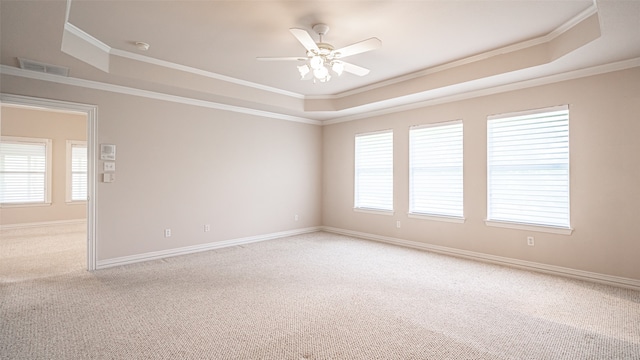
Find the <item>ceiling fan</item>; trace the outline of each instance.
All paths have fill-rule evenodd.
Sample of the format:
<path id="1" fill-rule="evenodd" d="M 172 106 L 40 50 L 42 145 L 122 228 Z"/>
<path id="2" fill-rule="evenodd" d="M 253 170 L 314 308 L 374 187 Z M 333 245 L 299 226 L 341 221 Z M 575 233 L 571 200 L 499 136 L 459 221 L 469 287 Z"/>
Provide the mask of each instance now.
<path id="1" fill-rule="evenodd" d="M 332 73 L 339 76 L 345 71 L 360 76 L 366 76 L 371 70 L 353 64 L 342 61 L 343 58 L 380 48 L 383 43 L 377 38 L 373 37 L 347 46 L 336 50 L 331 44 L 323 43 L 323 36 L 328 33 L 329 27 L 325 24 L 316 24 L 311 28 L 319 35 L 319 42 L 316 43 L 308 32 L 304 29 L 294 28 L 288 29 L 307 50 L 306 56 L 294 57 L 258 57 L 257 60 L 264 61 L 292 61 L 305 62 L 297 67 L 302 80 L 313 79 L 314 82 L 326 82 L 330 80 Z"/>

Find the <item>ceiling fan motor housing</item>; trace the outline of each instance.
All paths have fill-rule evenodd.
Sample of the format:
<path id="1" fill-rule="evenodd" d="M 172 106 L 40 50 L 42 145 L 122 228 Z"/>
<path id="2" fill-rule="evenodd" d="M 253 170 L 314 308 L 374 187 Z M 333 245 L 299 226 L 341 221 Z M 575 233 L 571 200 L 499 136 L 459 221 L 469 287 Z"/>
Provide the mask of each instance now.
<path id="1" fill-rule="evenodd" d="M 298 28 L 290 28 L 289 30 L 304 47 L 307 51 L 306 54 L 307 58 L 302 58 L 297 56 L 291 57 L 257 58 L 260 60 L 267 60 L 304 61 L 305 63 L 297 67 L 303 80 L 312 78 L 314 81 L 327 82 L 331 78 L 330 71 L 339 76 L 344 71 L 360 76 L 368 75 L 369 70 L 343 61 L 342 58 L 376 49 L 381 46 L 381 41 L 376 38 L 372 38 L 358 42 L 336 50 L 333 45 L 323 42 L 323 35 L 327 34 L 330 28 L 325 24 L 320 23 L 312 26 L 312 30 L 319 35 L 319 42 L 314 40 L 309 31 Z"/>
<path id="2" fill-rule="evenodd" d="M 327 34 L 329 30 L 330 29 L 328 25 L 320 23 L 321 24 L 316 24 L 312 26 L 312 30 L 318 34 L 318 35 L 323 36 Z"/>

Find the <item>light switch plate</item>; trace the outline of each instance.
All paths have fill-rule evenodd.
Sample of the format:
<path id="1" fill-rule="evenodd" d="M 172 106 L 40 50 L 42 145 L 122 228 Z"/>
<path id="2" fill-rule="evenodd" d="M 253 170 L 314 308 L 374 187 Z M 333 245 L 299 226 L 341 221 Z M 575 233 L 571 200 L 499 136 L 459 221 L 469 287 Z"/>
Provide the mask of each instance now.
<path id="1" fill-rule="evenodd" d="M 106 183 L 111 183 L 115 181 L 115 174 L 113 173 L 104 173 L 103 176 L 103 182 Z"/>
<path id="2" fill-rule="evenodd" d="M 115 162 L 104 162 L 103 165 L 103 170 L 106 172 L 115 172 L 116 168 L 115 167 Z"/>

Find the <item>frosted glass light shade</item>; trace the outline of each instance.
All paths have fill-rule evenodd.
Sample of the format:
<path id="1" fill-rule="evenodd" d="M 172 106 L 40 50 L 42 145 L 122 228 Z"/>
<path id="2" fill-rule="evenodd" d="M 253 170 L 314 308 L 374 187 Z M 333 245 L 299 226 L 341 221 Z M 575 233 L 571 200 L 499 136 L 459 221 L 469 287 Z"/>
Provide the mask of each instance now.
<path id="1" fill-rule="evenodd" d="M 319 79 L 320 80 L 325 79 L 328 75 L 328 69 L 325 67 L 323 66 L 317 69 L 314 69 L 313 73 L 315 78 Z"/>
<path id="2" fill-rule="evenodd" d="M 305 64 L 297 67 L 302 79 L 310 72 L 310 70 L 309 66 Z"/>
<path id="3" fill-rule="evenodd" d="M 323 67 L 323 61 L 322 57 L 318 56 L 314 56 L 310 59 L 309 63 L 310 67 L 315 70 L 317 70 Z"/>

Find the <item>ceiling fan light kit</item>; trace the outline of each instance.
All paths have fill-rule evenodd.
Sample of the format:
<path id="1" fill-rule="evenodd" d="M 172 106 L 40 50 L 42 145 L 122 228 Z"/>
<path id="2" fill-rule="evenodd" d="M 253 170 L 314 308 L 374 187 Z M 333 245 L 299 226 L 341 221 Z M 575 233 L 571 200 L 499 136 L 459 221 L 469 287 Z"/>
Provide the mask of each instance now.
<path id="1" fill-rule="evenodd" d="M 297 66 L 297 68 L 302 80 L 307 80 L 311 79 L 314 83 L 321 82 L 328 82 L 331 78 L 333 74 L 339 76 L 345 71 L 359 76 L 363 76 L 369 73 L 368 69 L 342 61 L 341 58 L 365 52 L 379 48 L 382 42 L 376 38 L 371 38 L 348 46 L 337 50 L 330 44 L 323 42 L 323 36 L 327 34 L 329 30 L 328 26 L 324 24 L 316 24 L 311 28 L 319 35 L 319 42 L 316 43 L 308 32 L 302 29 L 292 28 L 289 30 L 307 50 L 306 57 L 278 57 L 274 58 L 264 57 L 259 57 L 258 60 L 267 61 L 277 61 L 281 60 L 288 61 L 304 61 L 304 64 Z"/>
<path id="2" fill-rule="evenodd" d="M 320 46 L 324 45 L 329 45 L 320 43 L 318 46 L 320 51 L 316 52 L 312 51 L 307 52 L 308 60 L 304 65 L 297 66 L 302 80 L 309 79 L 311 75 L 314 82 L 324 82 L 331 80 L 331 72 L 339 76 L 341 75 L 344 69 L 344 65 L 340 61 L 336 60 L 338 54 L 331 54 L 331 50 Z"/>

